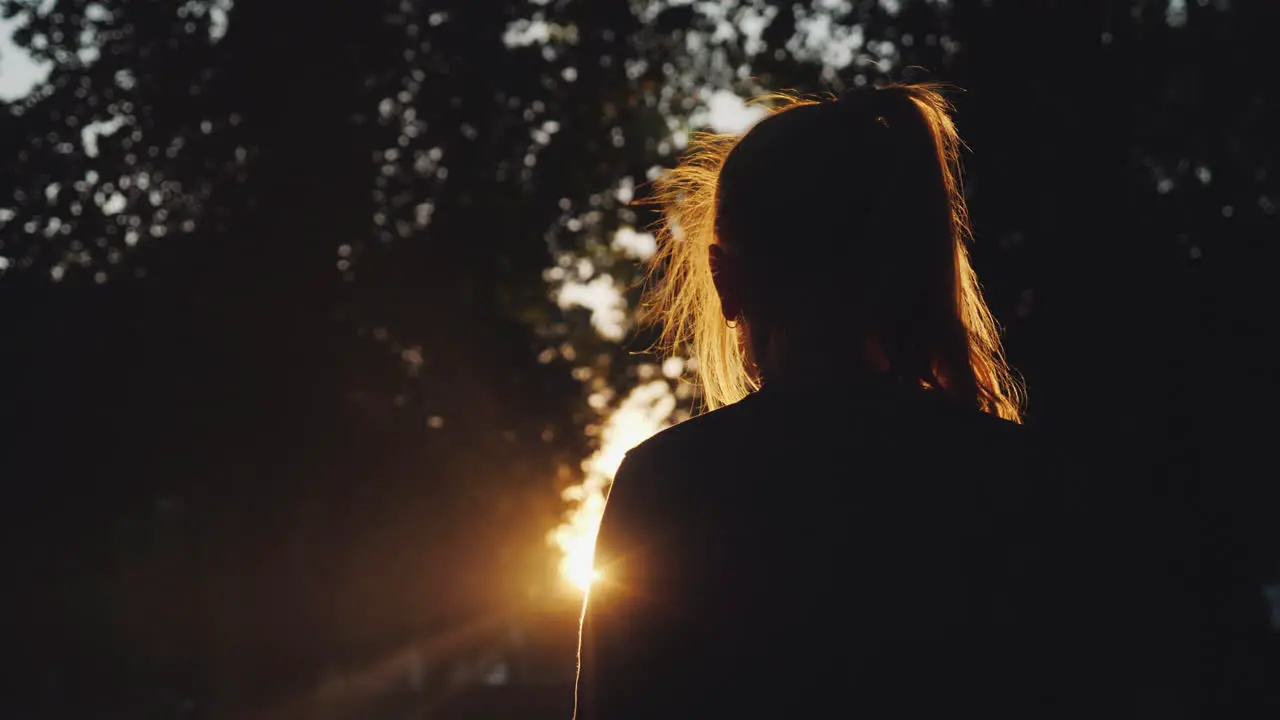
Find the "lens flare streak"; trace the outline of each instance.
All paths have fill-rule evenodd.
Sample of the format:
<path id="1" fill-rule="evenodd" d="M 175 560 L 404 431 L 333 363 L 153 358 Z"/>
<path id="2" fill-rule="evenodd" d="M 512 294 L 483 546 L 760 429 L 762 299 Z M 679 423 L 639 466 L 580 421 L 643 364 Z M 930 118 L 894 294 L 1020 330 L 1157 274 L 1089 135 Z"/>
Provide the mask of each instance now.
<path id="1" fill-rule="evenodd" d="M 596 535 L 603 515 L 608 490 L 625 455 L 630 449 L 669 425 L 677 400 L 667 380 L 655 379 L 635 387 L 602 423 L 599 449 L 583 463 L 583 482 L 565 489 L 562 497 L 571 506 L 563 523 L 550 532 L 547 540 L 562 553 L 559 569 L 562 578 L 577 591 L 585 592 L 600 575 L 593 565 Z"/>

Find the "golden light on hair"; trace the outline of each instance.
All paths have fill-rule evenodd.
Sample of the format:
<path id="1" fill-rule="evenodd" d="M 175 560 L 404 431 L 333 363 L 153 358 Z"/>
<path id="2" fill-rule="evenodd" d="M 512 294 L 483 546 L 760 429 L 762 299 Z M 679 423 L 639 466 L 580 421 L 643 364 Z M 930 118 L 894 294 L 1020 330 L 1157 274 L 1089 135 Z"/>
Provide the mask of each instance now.
<path id="1" fill-rule="evenodd" d="M 738 336 L 738 329 L 724 323 L 708 257 L 708 249 L 715 240 L 716 202 L 719 173 L 728 155 L 741 137 L 736 134 L 698 133 L 691 138 L 688 151 L 680 163 L 656 181 L 654 196 L 646 202 L 661 206 L 662 218 L 654 230 L 659 248 L 650 261 L 646 289 L 638 315 L 640 324 L 659 326 L 661 334 L 657 350 L 669 356 L 686 355 L 693 358 L 705 408 L 711 410 L 738 401 L 760 386 L 750 372 Z M 770 112 L 815 102 L 783 94 L 770 94 L 754 99 L 758 104 L 775 104 Z"/>
<path id="2" fill-rule="evenodd" d="M 1014 422 L 1021 422 L 1025 392 L 1005 358 L 998 325 L 982 294 L 978 278 L 969 257 L 969 247 L 973 239 L 967 205 L 963 191 L 960 152 L 963 146 L 951 115 L 953 108 L 936 85 L 903 85 L 904 89 L 924 116 L 933 133 L 951 206 L 957 289 L 956 305 L 959 316 L 967 332 L 968 360 L 974 376 L 978 405 L 985 411 Z"/>
<path id="3" fill-rule="evenodd" d="M 659 249 L 651 260 L 639 320 L 661 329 L 657 352 L 693 358 L 705 408 L 712 409 L 736 402 L 760 386 L 738 335 L 745 328 L 728 326 L 723 316 L 708 257 L 711 244 L 724 240 L 717 237 L 718 186 L 725 163 L 742 138 L 736 135 L 704 133 L 694 136 L 682 161 L 657 181 L 651 202 L 660 206 L 662 217 L 655 229 Z M 949 305 L 937 316 L 947 315 L 961 331 L 938 329 L 931 345 L 923 376 L 907 380 L 943 391 L 960 402 L 1019 423 L 1024 393 L 1003 355 L 998 326 L 985 301 L 969 258 L 970 230 L 968 212 L 963 194 L 960 155 L 962 144 L 951 117 L 952 108 L 937 85 L 906 84 L 881 89 L 899 100 L 905 97 L 919 114 L 913 124 L 929 129 L 911 138 L 918 150 L 936 151 L 937 165 L 925 176 L 910 179 L 918 185 L 921 204 L 946 202 L 949 208 L 945 239 L 940 225 L 930 241 L 949 243 L 952 250 L 947 261 L 954 272 L 955 297 L 939 301 Z M 803 107 L 838 102 L 833 98 L 808 98 L 773 93 L 758 100 L 772 107 L 757 128 L 781 114 Z M 777 212 L 826 212 L 829 208 L 786 208 Z M 757 339 L 771 343 L 785 342 L 778 336 Z M 804 242 L 796 242 L 797 252 L 803 252 Z M 936 185 L 939 172 L 944 188 Z"/>

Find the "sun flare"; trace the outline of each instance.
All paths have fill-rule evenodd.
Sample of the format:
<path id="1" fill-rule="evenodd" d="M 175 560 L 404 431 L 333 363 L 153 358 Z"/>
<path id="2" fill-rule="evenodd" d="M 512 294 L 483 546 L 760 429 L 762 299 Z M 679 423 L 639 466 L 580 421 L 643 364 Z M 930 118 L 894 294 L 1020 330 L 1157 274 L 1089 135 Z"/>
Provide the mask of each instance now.
<path id="1" fill-rule="evenodd" d="M 612 413 L 605 418 L 601 427 L 599 449 L 584 462 L 582 483 L 566 488 L 562 496 L 571 506 L 563 522 L 549 533 L 548 539 L 561 553 L 559 571 L 562 579 L 575 591 L 586 592 L 601 575 L 594 565 L 595 542 L 610 485 L 627 451 L 669 425 L 677 400 L 666 380 L 655 379 L 635 387 Z"/>

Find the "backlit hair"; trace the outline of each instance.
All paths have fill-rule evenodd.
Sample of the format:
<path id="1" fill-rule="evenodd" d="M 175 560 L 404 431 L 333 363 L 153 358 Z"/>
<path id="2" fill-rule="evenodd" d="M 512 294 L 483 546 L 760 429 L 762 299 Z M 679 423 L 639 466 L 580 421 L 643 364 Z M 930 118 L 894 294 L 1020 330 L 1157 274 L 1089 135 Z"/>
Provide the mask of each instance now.
<path id="1" fill-rule="evenodd" d="M 731 327 L 723 316 L 707 253 L 714 242 L 741 258 L 750 280 L 744 306 L 754 356 L 807 345 L 805 350 L 840 354 L 852 373 L 866 368 L 858 352 L 840 352 L 872 336 L 879 344 L 890 378 L 940 392 L 961 404 L 1019 423 L 1024 392 L 1004 358 L 998 327 L 985 302 L 969 258 L 970 231 L 959 162 L 960 143 L 948 103 L 935 85 L 898 84 L 879 89 L 865 88 L 841 96 L 805 97 L 776 94 L 759 99 L 773 106 L 765 117 L 744 135 L 698 134 L 681 162 L 656 182 L 653 201 L 661 206 L 657 253 L 651 261 L 640 320 L 660 325 L 659 352 L 692 358 L 705 405 L 708 410 L 735 402 L 760 387 L 760 380 L 740 342 L 741 325 Z"/>

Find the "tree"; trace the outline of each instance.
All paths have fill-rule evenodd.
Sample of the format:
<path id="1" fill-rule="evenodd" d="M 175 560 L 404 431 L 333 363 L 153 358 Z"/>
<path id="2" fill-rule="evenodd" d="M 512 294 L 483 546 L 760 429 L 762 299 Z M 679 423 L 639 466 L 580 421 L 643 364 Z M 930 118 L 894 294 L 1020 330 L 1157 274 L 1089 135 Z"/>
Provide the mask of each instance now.
<path id="1" fill-rule="evenodd" d="M 27 611 L 64 624 L 86 656 L 55 682 L 142 691 L 164 685 L 157 672 L 198 678 L 176 692 L 226 703 L 312 681 L 326 663 L 342 664 L 449 618 L 519 599 L 546 559 L 542 536 L 554 520 L 557 471 L 580 453 L 580 394 L 565 359 L 538 362 L 541 345 L 529 323 L 557 324 L 540 277 L 548 259 L 541 237 L 562 212 L 557 201 L 614 172 L 599 140 L 611 131 L 547 78 L 566 73 L 536 48 L 510 53 L 502 41 L 513 14 L 470 4 L 274 4 L 234 8 L 224 36 L 205 38 L 185 20 L 210 16 L 207 9 L 122 1 L 112 5 L 12 6 L 32 17 L 21 41 L 58 61 L 47 87 L 7 110 L 5 136 L 18 145 L 67 117 L 96 130 L 46 138 L 6 166 L 14 201 L 2 232 L 13 267 L 1 288 L 9 305 L 39 308 L 18 327 L 3 363 L 7 375 L 26 381 L 7 426 L 6 472 L 36 487 L 8 527 L 40 552 L 22 554 L 24 577 L 51 563 L 77 588 L 29 586 Z M 526 109 L 574 129 L 578 144 L 530 141 L 549 131 L 523 114 Z M 519 171 L 538 144 L 547 145 L 548 182 Z M 624 76 L 597 61 L 581 70 L 582 87 Z M 98 63 L 67 54 L 93 29 Z M 178 578 L 172 590 L 147 584 L 169 573 Z M 410 87 L 425 82 L 433 92 L 414 103 Z M 106 659 L 127 646 L 129 662 L 112 667 Z M 25 231 L 32 222 L 52 229 L 47 239 Z M 56 663 L 43 656 L 31 664 L 35 674 Z M 101 548 L 112 527 L 122 542 Z"/>

